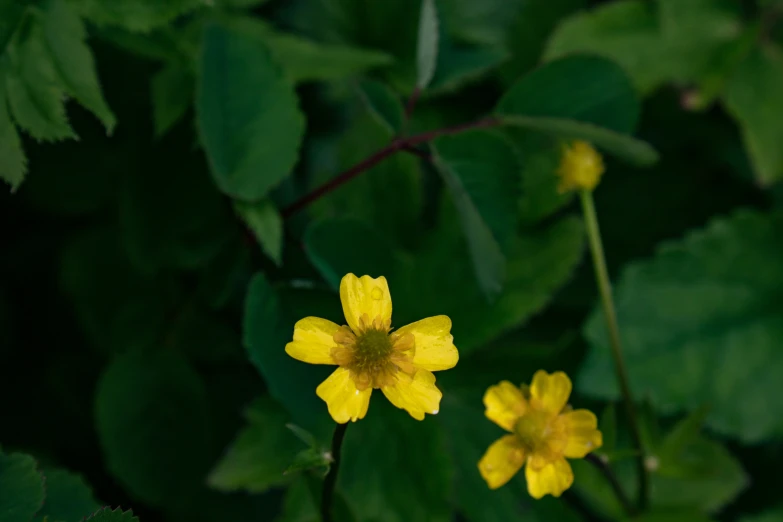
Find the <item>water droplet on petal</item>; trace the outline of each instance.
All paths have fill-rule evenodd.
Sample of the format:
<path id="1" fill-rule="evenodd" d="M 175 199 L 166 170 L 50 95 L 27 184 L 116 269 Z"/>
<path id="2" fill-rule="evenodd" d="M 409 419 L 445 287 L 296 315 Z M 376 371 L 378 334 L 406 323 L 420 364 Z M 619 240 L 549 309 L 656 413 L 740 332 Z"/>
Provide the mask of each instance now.
<path id="1" fill-rule="evenodd" d="M 378 287 L 374 287 L 371 292 L 371 296 L 373 300 L 380 300 L 383 298 L 384 292 Z"/>
<path id="2" fill-rule="evenodd" d="M 430 413 L 434 414 L 438 414 L 439 412 L 439 410 L 435 410 Z"/>

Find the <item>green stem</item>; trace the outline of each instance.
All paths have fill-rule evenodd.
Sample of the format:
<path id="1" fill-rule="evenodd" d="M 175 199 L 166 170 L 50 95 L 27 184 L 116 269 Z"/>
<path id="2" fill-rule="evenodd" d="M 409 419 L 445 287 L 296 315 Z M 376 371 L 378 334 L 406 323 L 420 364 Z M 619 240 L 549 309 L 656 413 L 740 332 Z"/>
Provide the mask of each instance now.
<path id="1" fill-rule="evenodd" d="M 606 263 L 596 212 L 591 191 L 581 190 L 580 195 L 593 262 L 596 280 L 600 295 L 606 321 L 617 376 L 623 397 L 634 445 L 638 452 L 637 467 L 639 482 L 638 501 L 640 510 L 644 510 L 648 503 L 648 477 L 645 462 L 645 455 L 639 421 L 629 383 L 628 373 L 623 357 L 615 307 L 612 295 L 611 285 Z"/>
<path id="2" fill-rule="evenodd" d="M 321 501 L 321 514 L 322 522 L 333 522 L 332 511 L 332 506 L 335 487 L 340 464 L 342 444 L 348 424 L 347 422 L 342 424 L 337 424 L 334 431 L 331 445 L 332 463 L 328 473 L 324 480 Z"/>

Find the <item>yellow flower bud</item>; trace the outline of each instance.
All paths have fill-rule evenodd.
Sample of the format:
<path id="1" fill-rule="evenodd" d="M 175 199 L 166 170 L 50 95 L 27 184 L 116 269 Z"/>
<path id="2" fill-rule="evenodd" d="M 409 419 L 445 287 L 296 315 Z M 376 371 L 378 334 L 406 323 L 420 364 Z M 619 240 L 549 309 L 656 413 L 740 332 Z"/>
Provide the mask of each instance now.
<path id="1" fill-rule="evenodd" d="M 558 189 L 561 193 L 582 189 L 592 191 L 598 184 L 605 169 L 601 155 L 586 141 L 577 140 L 565 146 L 557 174 L 560 178 Z"/>

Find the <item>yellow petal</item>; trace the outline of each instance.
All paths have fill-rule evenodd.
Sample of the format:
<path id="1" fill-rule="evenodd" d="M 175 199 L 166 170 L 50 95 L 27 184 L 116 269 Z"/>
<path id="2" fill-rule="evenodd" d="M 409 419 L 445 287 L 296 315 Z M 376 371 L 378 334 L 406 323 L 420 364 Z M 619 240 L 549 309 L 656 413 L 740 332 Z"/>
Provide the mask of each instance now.
<path id="1" fill-rule="evenodd" d="M 350 376 L 349 370 L 341 367 L 336 370 L 322 383 L 316 389 L 317 395 L 327 403 L 329 413 L 335 421 L 340 424 L 364 418 L 368 409 L 372 388 L 359 391 Z"/>
<path id="2" fill-rule="evenodd" d="M 349 325 L 354 332 L 360 332 L 359 319 L 366 313 L 370 321 L 374 321 L 375 317 L 380 317 L 381 322 L 390 321 L 392 313 L 392 303 L 387 281 L 383 276 L 376 279 L 366 275 L 358 279 L 354 274 L 350 273 L 343 277 L 340 287 L 340 296 L 345 317 Z"/>
<path id="3" fill-rule="evenodd" d="M 520 389 L 507 381 L 503 381 L 496 385 L 489 387 L 484 396 L 483 401 L 486 408 L 485 413 L 486 417 L 508 431 L 512 432 L 516 422 L 525 412 L 527 407 L 527 403 Z"/>
<path id="4" fill-rule="evenodd" d="M 601 447 L 602 443 L 602 434 L 597 428 L 597 417 L 591 412 L 584 409 L 580 409 L 561 415 L 561 418 L 567 433 L 567 443 L 564 452 L 565 456 L 569 458 L 582 458 L 592 451 Z"/>
<path id="5" fill-rule="evenodd" d="M 559 414 L 566 404 L 572 389 L 572 383 L 566 374 L 562 372 L 554 372 L 551 375 L 542 370 L 540 370 L 534 375 L 530 390 L 532 399 L 537 403 L 538 407 L 553 414 Z"/>
<path id="6" fill-rule="evenodd" d="M 401 409 L 405 409 L 412 417 L 418 420 L 423 420 L 426 413 L 437 414 L 439 410 L 439 404 L 442 394 L 435 384 L 435 376 L 429 371 L 422 369 L 418 369 L 412 378 L 401 372 L 397 373 L 398 380 L 394 386 L 386 386 L 381 389 L 385 395 L 392 404 Z"/>
<path id="7" fill-rule="evenodd" d="M 568 462 L 564 458 L 550 462 L 538 469 L 535 468 L 528 463 L 525 472 L 528 490 L 530 495 L 534 498 L 539 499 L 548 494 L 558 497 L 567 489 L 572 485 L 574 478 L 572 469 Z"/>
<path id="8" fill-rule="evenodd" d="M 331 349 L 337 345 L 333 339 L 334 334 L 339 330 L 340 326 L 330 321 L 314 317 L 308 317 L 297 322 L 294 328 L 293 342 L 287 343 L 285 350 L 292 358 L 311 364 L 336 364 L 331 355 Z"/>
<path id="9" fill-rule="evenodd" d="M 397 335 L 413 334 L 415 341 L 415 350 L 413 362 L 416 366 L 432 371 L 444 370 L 452 368 L 456 365 L 459 358 L 457 349 L 453 343 L 453 337 L 450 333 L 452 322 L 448 316 L 442 315 L 428 318 L 412 323 L 397 330 Z"/>
<path id="10" fill-rule="evenodd" d="M 478 467 L 481 475 L 487 483 L 490 489 L 496 489 L 507 483 L 519 470 L 523 465 L 525 461 L 525 454 L 524 449 L 519 443 L 517 438 L 513 435 L 506 435 L 496 441 L 491 445 L 478 463 Z"/>

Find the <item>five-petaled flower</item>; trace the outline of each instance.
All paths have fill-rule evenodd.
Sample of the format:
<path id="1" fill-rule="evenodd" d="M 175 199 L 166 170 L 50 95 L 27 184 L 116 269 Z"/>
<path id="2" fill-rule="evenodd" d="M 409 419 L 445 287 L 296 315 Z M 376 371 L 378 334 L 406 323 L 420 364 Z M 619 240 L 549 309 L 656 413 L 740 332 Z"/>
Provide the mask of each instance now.
<path id="1" fill-rule="evenodd" d="M 450 333 L 451 320 L 445 315 L 432 317 L 418 321 L 391 332 L 392 301 L 385 277 L 373 278 L 366 275 L 359 278 L 350 272 L 341 281 L 340 294 L 343 310 L 348 326 L 341 326 L 322 318 L 308 317 L 297 322 L 294 328 L 293 342 L 286 344 L 285 351 L 294 358 L 312 364 L 327 364 L 340 366 L 316 390 L 317 395 L 326 402 L 331 416 L 339 424 L 365 417 L 373 389 L 380 389 L 395 407 L 407 410 L 412 417 L 422 421 L 426 413 L 438 414 L 441 393 L 435 385 L 434 371 L 450 369 L 458 362 L 458 353 Z"/>
<path id="2" fill-rule="evenodd" d="M 559 167 L 557 173 L 560 178 L 560 182 L 557 190 L 562 193 L 577 189 L 592 191 L 598 184 L 605 169 L 602 157 L 590 144 L 584 141 L 578 140 L 564 146 Z"/>
<path id="3" fill-rule="evenodd" d="M 573 385 L 564 372 L 548 374 L 544 371 L 537 371 L 530 387 L 518 388 L 506 380 L 490 387 L 484 395 L 485 416 L 510 433 L 492 444 L 478 464 L 480 473 L 492 490 L 506 484 L 526 463 L 525 473 L 529 494 L 538 499 L 549 493 L 558 498 L 573 483 L 573 471 L 565 458 L 582 458 L 602 445 L 602 434 L 597 429 L 597 417 L 587 409 L 572 410 L 566 405 Z"/>

